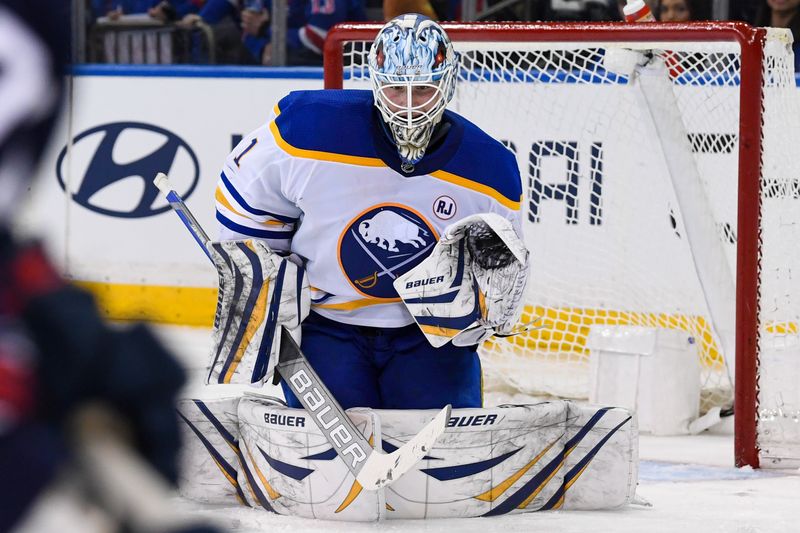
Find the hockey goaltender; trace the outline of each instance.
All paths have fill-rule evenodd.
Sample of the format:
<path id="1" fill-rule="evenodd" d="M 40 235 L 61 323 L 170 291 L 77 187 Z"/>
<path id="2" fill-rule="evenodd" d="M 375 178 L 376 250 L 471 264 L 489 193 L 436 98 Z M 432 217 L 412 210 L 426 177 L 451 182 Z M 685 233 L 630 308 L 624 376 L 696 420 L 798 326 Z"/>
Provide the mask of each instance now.
<path id="1" fill-rule="evenodd" d="M 191 217 L 182 217 L 219 270 L 220 289 L 208 380 L 215 383 L 263 383 L 280 376 L 287 402 L 256 394 L 180 402 L 186 442 L 181 490 L 187 498 L 218 504 L 236 503 L 285 515 L 338 520 L 367 521 L 397 518 L 477 517 L 558 509 L 603 509 L 628 505 L 634 496 L 638 472 L 636 419 L 626 409 L 586 406 L 564 401 L 482 408 L 481 373 L 476 346 L 493 335 L 508 336 L 520 331 L 521 300 L 529 270 L 529 254 L 519 235 L 521 184 L 515 158 L 503 146 L 462 117 L 445 109 L 453 94 L 458 57 L 442 27 L 421 15 L 403 15 L 387 23 L 377 35 L 368 59 L 373 91 L 303 91 L 290 93 L 275 107 L 270 122 L 242 139 L 224 165 L 216 193 L 220 240 L 211 243 Z M 177 211 L 189 213 L 162 179 L 160 185 Z"/>

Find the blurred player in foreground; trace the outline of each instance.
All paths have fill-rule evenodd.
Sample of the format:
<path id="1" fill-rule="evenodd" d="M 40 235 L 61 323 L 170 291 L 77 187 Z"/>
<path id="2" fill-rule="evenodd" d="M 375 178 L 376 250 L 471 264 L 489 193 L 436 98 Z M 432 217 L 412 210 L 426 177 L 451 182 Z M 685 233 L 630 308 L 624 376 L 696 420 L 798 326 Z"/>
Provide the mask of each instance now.
<path id="1" fill-rule="evenodd" d="M 138 516 L 121 516 L 128 511 L 137 513 L 135 502 L 127 501 L 132 494 L 164 488 L 177 479 L 176 456 L 179 443 L 174 398 L 185 377 L 181 368 L 143 325 L 113 330 L 102 321 L 90 296 L 63 281 L 37 243 L 19 240 L 11 231 L 17 208 L 36 171 L 36 164 L 47 143 L 60 106 L 69 42 L 68 7 L 60 12 L 45 0 L 0 0 L 0 182 L 4 188 L 0 203 L 0 379 L 0 514 L 0 530 L 55 530 L 41 525 L 36 515 L 51 487 L 68 475 L 66 466 L 94 492 L 94 501 L 124 500 L 117 510 L 126 530 L 136 531 L 146 524 L 154 531 L 212 531 L 165 515 L 159 501 Z M 139 460 L 111 438 L 111 447 L 96 446 L 110 433 L 105 421 L 88 415 L 88 404 L 97 405 L 128 433 L 127 441 L 148 461 Z M 121 464 L 82 464 L 89 449 L 100 452 L 94 459 L 105 457 L 107 448 L 123 452 L 115 456 Z M 93 425 L 99 425 L 97 442 L 76 428 L 77 419 L 87 420 Z M 131 468 L 129 475 L 85 475 L 121 468 L 123 460 Z M 71 529 L 63 518 L 57 525 L 57 531 L 90 530 L 88 522 Z M 115 477 L 125 479 L 119 486 L 109 486 L 106 481 Z M 134 477 L 148 484 L 136 485 Z"/>
<path id="2" fill-rule="evenodd" d="M 496 333 L 511 334 L 518 320 L 528 268 L 528 254 L 520 238 L 521 181 L 514 154 L 464 118 L 445 109 L 455 90 L 459 58 L 443 28 L 425 16 L 410 13 L 391 20 L 380 30 L 368 58 L 373 90 L 295 91 L 280 100 L 266 124 L 243 138 L 225 162 L 215 195 L 223 245 L 214 255 L 221 281 L 210 382 L 250 381 L 271 351 L 269 366 L 276 363 L 275 322 L 297 329 L 302 320 L 302 351 L 342 407 L 412 409 L 482 406 L 481 371 L 476 345 Z M 297 276 L 295 264 L 306 268 L 310 292 Z M 284 387 L 289 406 L 300 407 L 296 398 Z M 270 303 L 277 292 L 282 302 L 280 313 Z M 255 346 L 249 358 L 243 345 Z"/>

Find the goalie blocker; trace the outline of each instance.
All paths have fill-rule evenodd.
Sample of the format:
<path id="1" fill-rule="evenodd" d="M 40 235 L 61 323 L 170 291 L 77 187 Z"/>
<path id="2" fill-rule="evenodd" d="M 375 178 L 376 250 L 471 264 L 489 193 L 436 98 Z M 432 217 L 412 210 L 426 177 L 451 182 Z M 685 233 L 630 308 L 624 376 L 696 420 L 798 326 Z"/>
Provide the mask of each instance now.
<path id="1" fill-rule="evenodd" d="M 207 383 L 265 383 L 272 375 L 279 358 L 281 326 L 285 327 L 299 344 L 301 331 L 300 324 L 310 311 L 310 288 L 304 269 L 293 261 L 292 257 L 285 258 L 272 251 L 263 240 L 250 240 L 207 243 L 207 250 L 218 272 L 219 280 L 219 294 L 212 335 L 213 341 Z"/>
<path id="2" fill-rule="evenodd" d="M 635 416 L 623 409 L 582 406 L 564 401 L 486 409 L 453 409 L 447 430 L 419 463 L 389 487 L 364 492 L 306 412 L 286 407 L 271 399 L 247 396 L 207 401 L 185 400 L 179 407 L 185 426 L 184 469 L 180 485 L 183 496 L 210 503 L 229 504 L 235 502 L 281 514 L 332 520 L 369 521 L 384 519 L 475 517 L 557 509 L 606 509 L 628 505 L 634 497 L 638 472 L 638 442 Z M 356 426 L 376 446 L 389 453 L 403 444 L 434 416 L 435 411 L 351 409 L 347 411 Z"/>

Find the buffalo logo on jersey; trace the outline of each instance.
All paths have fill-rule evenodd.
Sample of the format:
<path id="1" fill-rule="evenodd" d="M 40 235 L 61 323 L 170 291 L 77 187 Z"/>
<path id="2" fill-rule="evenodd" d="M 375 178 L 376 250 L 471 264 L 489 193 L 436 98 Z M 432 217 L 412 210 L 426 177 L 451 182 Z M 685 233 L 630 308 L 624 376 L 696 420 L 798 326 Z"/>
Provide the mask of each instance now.
<path id="1" fill-rule="evenodd" d="M 359 215 L 349 223 L 341 235 L 339 243 L 340 264 L 344 274 L 356 290 L 367 297 L 380 298 L 396 298 L 397 294 L 393 286 L 393 281 L 399 276 L 421 263 L 430 253 L 438 238 L 436 232 L 423 216 L 408 207 L 395 204 L 383 204 L 369 209 Z"/>

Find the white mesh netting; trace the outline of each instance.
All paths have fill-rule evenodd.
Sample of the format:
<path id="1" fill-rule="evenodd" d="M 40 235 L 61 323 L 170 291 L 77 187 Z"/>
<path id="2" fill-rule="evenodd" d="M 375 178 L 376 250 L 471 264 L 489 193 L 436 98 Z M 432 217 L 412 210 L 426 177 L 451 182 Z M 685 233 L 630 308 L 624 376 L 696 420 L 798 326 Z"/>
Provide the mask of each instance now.
<path id="1" fill-rule="evenodd" d="M 696 340 L 702 369 L 702 410 L 732 404 L 739 138 L 740 47 L 737 42 L 601 43 L 455 42 L 462 59 L 456 95 L 449 108 L 469 118 L 516 153 L 523 181 L 524 238 L 533 256 L 523 321 L 536 321 L 538 329 L 510 338 L 488 342 L 481 350 L 487 388 L 582 399 L 588 392 L 589 352 L 586 339 L 593 325 L 636 325 L 685 330 Z M 762 206 L 761 352 L 768 348 L 784 364 L 797 368 L 800 267 L 800 166 L 795 149 L 800 141 L 800 113 L 794 79 L 790 39 L 785 32 L 769 32 L 764 68 Z M 770 387 L 778 391 L 761 400 L 761 432 L 776 441 L 798 440 L 800 370 Z M 345 44 L 345 88 L 367 88 L 366 41 Z M 633 63 L 649 63 L 633 75 Z"/>
<path id="2" fill-rule="evenodd" d="M 794 58 L 790 51 L 791 38 L 777 30 L 770 35 L 765 46 L 763 114 L 763 135 L 761 189 L 762 218 L 760 227 L 761 241 L 759 315 L 758 429 L 757 433 L 762 465 L 800 467 L 800 338 L 798 325 L 800 321 L 800 158 L 796 149 L 800 142 L 800 107 L 793 68 Z"/>

